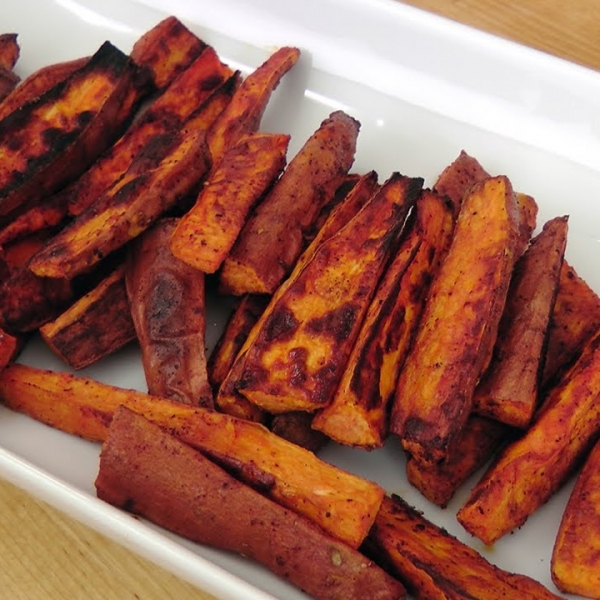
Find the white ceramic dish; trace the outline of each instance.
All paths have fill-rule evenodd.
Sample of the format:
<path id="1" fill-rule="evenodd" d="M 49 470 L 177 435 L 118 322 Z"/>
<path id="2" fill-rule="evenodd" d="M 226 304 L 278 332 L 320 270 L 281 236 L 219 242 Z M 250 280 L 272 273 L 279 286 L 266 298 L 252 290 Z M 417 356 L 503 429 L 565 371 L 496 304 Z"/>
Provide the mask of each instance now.
<path id="1" fill-rule="evenodd" d="M 476 156 L 491 173 L 507 173 L 516 189 L 532 194 L 540 204 L 539 222 L 560 214 L 570 214 L 569 260 L 596 290 L 600 291 L 600 270 L 596 268 L 600 229 L 600 74 L 401 5 L 391 0 L 305 0 L 287 3 L 274 0 L 144 0 L 145 4 L 113 0 L 10 0 L 0 3 L 2 30 L 18 32 L 22 51 L 17 71 L 23 75 L 44 64 L 91 53 L 106 38 L 127 51 L 137 37 L 169 12 L 182 18 L 229 62 L 247 72 L 279 45 L 297 45 L 304 50 L 302 59 L 277 90 L 264 119 L 262 128 L 292 133 L 292 154 L 330 111 L 342 107 L 363 122 L 354 171 L 377 170 L 383 179 L 394 170 L 425 177 L 427 185 L 463 149 Z M 99 447 L 54 430 L 0 407 L 0 475 L 222 599 L 307 598 L 250 561 L 194 545 L 109 507 L 95 498 L 93 482 L 97 472 Z M 432 506 L 406 484 L 402 453 L 393 442 L 380 451 L 369 453 L 330 446 L 322 452 L 323 458 L 378 482 L 422 509 L 428 517 L 474 547 L 500 567 L 532 576 L 552 589 L 548 566 L 555 534 L 570 487 L 565 488 L 522 527 L 489 550 L 465 534 L 453 516 L 467 492 L 461 492 L 444 512 Z M 120 386 L 145 389 L 137 352 L 129 348 L 85 373 Z M 31 364 L 58 369 L 66 368 L 39 343 L 32 343 L 21 359 Z M 215 312 L 210 317 L 208 346 L 214 344 L 224 318 Z"/>

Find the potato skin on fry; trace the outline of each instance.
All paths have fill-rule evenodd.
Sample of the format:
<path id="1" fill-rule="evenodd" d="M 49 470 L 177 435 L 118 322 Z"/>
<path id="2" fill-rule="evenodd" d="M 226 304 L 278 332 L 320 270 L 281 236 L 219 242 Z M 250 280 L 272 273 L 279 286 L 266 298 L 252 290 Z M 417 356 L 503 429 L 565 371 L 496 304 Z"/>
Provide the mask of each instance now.
<path id="1" fill-rule="evenodd" d="M 553 582 L 562 592 L 574 594 L 596 599 L 600 598 L 600 442 L 596 442 L 577 478 L 576 482 L 564 511 L 553 550 L 551 565 L 551 571 Z"/>
<path id="2" fill-rule="evenodd" d="M 336 111 L 325 120 L 291 160 L 281 177 L 247 221 L 223 266 L 220 275 L 221 291 L 237 295 L 248 293 L 273 293 L 277 287 L 291 271 L 304 246 L 304 238 L 323 206 L 333 195 L 344 179 L 353 162 L 360 125 L 357 121 L 341 111 Z"/>
<path id="3" fill-rule="evenodd" d="M 503 570 L 493 565 L 474 550 L 428 520 L 398 496 L 385 497 L 380 511 L 364 546 L 364 551 L 402 581 L 409 592 L 418 600 L 480 599 L 491 600 L 559 600 L 558 596 L 552 593 L 538 582 L 528 577 Z"/>
<path id="4" fill-rule="evenodd" d="M 0 372 L 0 399 L 9 408 L 20 411 L 48 425 L 91 441 L 104 441 L 115 411 L 121 404 L 153 421 L 234 473 L 236 477 L 261 490 L 282 505 L 308 517 L 331 535 L 357 549 L 373 523 L 385 492 L 379 485 L 340 469 L 321 460 L 312 453 L 275 435 L 263 426 L 214 411 L 187 405 L 133 390 L 125 390 L 90 379 L 13 363 Z"/>
<path id="5" fill-rule="evenodd" d="M 400 375 L 392 408 L 390 431 L 400 437 L 404 448 L 424 464 L 437 464 L 448 458 L 471 411 L 473 393 L 480 376 L 490 359 L 514 264 L 522 250 L 519 212 L 509 179 L 501 177 L 487 179 L 471 188 L 462 203 L 450 249 L 434 279 L 419 329 Z"/>
<path id="6" fill-rule="evenodd" d="M 125 278 L 127 295 L 135 329 L 140 346 L 144 371 L 150 394 L 160 396 L 195 406 L 214 408 L 212 392 L 208 380 L 205 344 L 206 317 L 204 274 L 181 261 L 170 252 L 169 243 L 178 224 L 178 219 L 162 219 L 133 242 L 129 250 Z"/>
<path id="7" fill-rule="evenodd" d="M 301 262 L 286 282 L 280 287 L 255 327 L 256 331 L 242 357 L 243 371 L 236 384 L 238 390 L 253 403 L 273 414 L 298 410 L 312 411 L 325 406 L 331 401 L 377 284 L 393 249 L 397 248 L 399 234 L 407 214 L 421 190 L 422 180 L 395 173 L 345 227 L 316 247 L 312 256 L 306 263 Z"/>
<path id="8" fill-rule="evenodd" d="M 352 548 L 330 537 L 308 520 L 282 507 L 235 479 L 199 453 L 134 412 L 122 407 L 116 413 L 101 453 L 99 472 L 95 483 L 98 497 L 118 507 L 143 516 L 157 524 L 196 542 L 243 554 L 266 566 L 274 573 L 302 589 L 317 600 L 401 600 L 406 597 L 403 586 L 371 561 Z"/>

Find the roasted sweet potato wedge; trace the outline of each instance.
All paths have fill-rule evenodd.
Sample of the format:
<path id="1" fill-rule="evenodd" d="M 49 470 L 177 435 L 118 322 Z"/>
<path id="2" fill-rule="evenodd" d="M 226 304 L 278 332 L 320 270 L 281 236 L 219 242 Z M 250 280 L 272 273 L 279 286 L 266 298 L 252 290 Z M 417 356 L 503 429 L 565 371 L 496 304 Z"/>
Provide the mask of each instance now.
<path id="1" fill-rule="evenodd" d="M 187 119 L 228 79 L 233 75 L 232 70 L 222 63 L 214 50 L 209 46 L 189 67 L 182 72 L 115 144 L 108 149 L 81 177 L 60 194 L 62 202 L 67 203 L 69 215 L 78 215 L 104 193 L 127 171 L 140 151 L 157 136 L 182 127 Z M 229 96 L 233 93 L 233 86 L 229 86 Z"/>
<path id="2" fill-rule="evenodd" d="M 442 508 L 446 508 L 455 493 L 468 478 L 490 461 L 500 448 L 512 438 L 513 429 L 501 422 L 478 415 L 472 414 L 464 427 L 459 441 L 447 461 L 436 465 L 423 464 L 409 455 L 407 462 L 406 473 L 409 483 L 419 490 L 424 497 Z"/>
<path id="3" fill-rule="evenodd" d="M 287 149 L 290 137 L 283 134 L 253 133 L 241 137 L 232 147 L 227 150 L 203 187 L 193 207 L 182 217 L 173 234 L 170 244 L 171 251 L 178 259 L 206 273 L 215 273 L 228 255 L 251 210 L 279 175 L 285 166 Z"/>
<path id="4" fill-rule="evenodd" d="M 253 403 L 273 414 L 298 410 L 313 411 L 326 406 L 332 398 L 380 277 L 388 261 L 391 252 L 397 249 L 399 234 L 407 214 L 421 190 L 422 180 L 395 173 L 345 227 L 318 245 L 306 265 L 301 261 L 285 284 L 281 286 L 254 329 L 242 352 L 242 373 L 236 384 L 237 389 Z"/>
<path id="5" fill-rule="evenodd" d="M 163 90 L 202 53 L 207 47 L 206 43 L 201 40 L 186 27 L 180 20 L 173 16 L 169 16 L 147 31 L 136 41 L 130 53 L 131 59 L 140 66 L 147 68 L 151 71 L 153 83 L 157 90 Z"/>
<path id="6" fill-rule="evenodd" d="M 600 598 L 600 442 L 597 442 L 587 458 L 582 470 L 578 476 L 576 482 L 564 511 L 553 550 L 551 565 L 552 580 L 562 592 L 576 594 L 595 599 Z"/>
<path id="7" fill-rule="evenodd" d="M 125 266 L 121 265 L 95 287 L 73 304 L 56 319 L 40 327 L 40 333 L 42 338 L 52 351 L 74 369 L 82 369 L 113 353 L 137 338 L 130 312 L 125 285 Z"/>
<path id="8" fill-rule="evenodd" d="M 27 77 L 7 96 L 0 103 L 0 119 L 2 119 L 15 110 L 36 99 L 58 84 L 62 82 L 87 63 L 90 57 L 88 56 L 45 66 L 37 70 Z"/>
<path id="9" fill-rule="evenodd" d="M 318 600 L 400 600 L 406 597 L 403 586 L 362 554 L 328 535 L 308 520 L 277 504 L 234 478 L 201 454 L 141 416 L 122 407 L 117 410 L 101 453 L 99 472 L 95 482 L 98 497 L 118 507 L 140 515 L 167 529 L 199 543 L 239 553 L 258 562 Z"/>
<path id="10" fill-rule="evenodd" d="M 474 389 L 491 356 L 514 265 L 522 249 L 519 213 L 511 185 L 505 176 L 487 179 L 471 187 L 462 203 L 451 246 L 431 285 L 430 293 L 416 337 L 400 374 L 391 414 L 390 430 L 401 438 L 403 447 L 423 464 L 441 463 L 450 456 L 471 411 Z"/>
<path id="11" fill-rule="evenodd" d="M 214 408 L 213 396 L 208 379 L 205 346 L 206 319 L 205 314 L 205 278 L 203 273 L 175 258 L 169 248 L 169 242 L 178 224 L 177 219 L 162 219 L 133 242 L 129 252 L 126 274 L 126 288 L 134 324 L 141 350 L 143 366 L 149 393 L 192 405 Z"/>
<path id="12" fill-rule="evenodd" d="M 0 171 L 0 215 L 5 217 L 23 205 L 31 205 L 81 173 L 104 149 L 118 137 L 148 87 L 140 82 L 138 69 L 130 59 L 107 41 L 85 65 L 66 80 L 18 111 L 11 113 L 0 122 L 0 155 L 2 167 Z"/>
<path id="13" fill-rule="evenodd" d="M 468 499 L 458 512 L 457 518 L 467 531 L 489 545 L 513 529 L 522 525 L 531 514 L 548 500 L 560 487 L 585 455 L 600 430 L 600 336 L 596 335 L 586 347 L 578 361 L 564 376 L 560 384 L 551 390 L 529 429 L 519 438 L 507 446 L 498 458 L 473 489 Z"/>
<path id="14" fill-rule="evenodd" d="M 172 208 L 184 197 L 196 189 L 201 179 L 210 166 L 204 132 L 180 130 L 154 139 L 157 144 L 146 146 L 147 155 L 138 155 L 126 174 L 96 202 L 83 211 L 73 222 L 64 228 L 41 250 L 29 262 L 30 270 L 41 277 L 70 278 L 88 271 L 104 257 L 118 249 L 144 231 L 154 222 Z"/>
<path id="15" fill-rule="evenodd" d="M 550 321 L 544 371 L 542 378 L 542 389 L 547 390 L 558 382 L 562 374 L 577 360 L 586 344 L 600 328 L 600 298 L 578 274 L 572 266 L 565 260 L 562 265 L 558 290 L 553 312 Z"/>
<path id="16" fill-rule="evenodd" d="M 191 406 L 132 390 L 125 390 L 90 379 L 13 363 L 0 374 L 0 398 L 6 406 L 24 413 L 51 426 L 93 441 L 104 441 L 115 411 L 121 404 L 143 415 L 234 472 L 237 477 L 259 488 L 277 502 L 311 519 L 333 536 L 357 548 L 365 537 L 375 517 L 385 492 L 380 486 L 322 461 L 312 453 L 286 441 L 259 425 L 214 411 Z"/>
<path id="17" fill-rule="evenodd" d="M 276 51 L 262 64 L 246 77 L 233 97 L 232 101 L 219 117 L 211 128 L 207 136 L 212 162 L 215 168 L 226 150 L 234 144 L 242 135 L 254 132 L 258 130 L 262 117 L 273 92 L 285 74 L 289 72 L 299 59 L 300 52 L 297 48 L 283 47 Z"/>
<path id="18" fill-rule="evenodd" d="M 345 196 L 343 201 L 331 211 L 316 235 L 311 233 L 312 241 L 298 259 L 295 269 L 299 270 L 311 260 L 321 243 L 331 237 L 352 219 L 372 196 L 378 188 L 376 172 L 371 171 L 360 178 L 353 187 L 352 191 Z M 239 360 L 236 358 L 225 378 L 221 381 L 215 402 L 219 409 L 227 413 L 243 418 L 260 422 L 268 422 L 266 413 L 246 399 L 236 388 L 237 382 L 242 373 L 244 350 L 254 342 L 248 333 L 239 352 Z"/>
<path id="19" fill-rule="evenodd" d="M 312 426 L 340 443 L 372 449 L 381 446 L 387 437 L 388 429 L 389 403 L 393 397 L 399 372 L 417 327 L 432 279 L 449 246 L 454 225 L 452 208 L 447 200 L 425 189 L 416 203 L 411 224 L 405 228 L 405 236 L 400 249 L 387 268 L 371 303 L 332 402 L 315 416 Z"/>
<path id="20" fill-rule="evenodd" d="M 502 600 L 510 599 L 531 600 L 559 600 L 558 596 L 552 593 L 540 583 L 526 576 L 505 571 L 493 565 L 477 552 L 428 520 L 398 496 L 386 497 L 365 545 L 365 552 L 402 581 L 409 592 L 418 600 L 469 599 Z"/>
<path id="21" fill-rule="evenodd" d="M 221 287 L 224 292 L 239 295 L 246 293 L 273 293 L 279 284 L 291 271 L 304 246 L 304 237 L 317 217 L 322 206 L 329 201 L 344 179 L 354 160 L 359 123 L 341 111 L 336 111 L 325 120 L 292 159 L 281 177 L 248 220 L 223 265 L 220 276 Z"/>
<path id="22" fill-rule="evenodd" d="M 507 301 L 498 330 L 498 337 L 490 365 L 476 388 L 473 401 L 473 410 L 479 413 L 518 428 L 527 428 L 537 407 L 549 323 L 555 302 L 567 238 L 567 217 L 557 217 L 547 222 L 542 231 L 532 242 L 528 249 L 517 262 L 507 297 Z"/>

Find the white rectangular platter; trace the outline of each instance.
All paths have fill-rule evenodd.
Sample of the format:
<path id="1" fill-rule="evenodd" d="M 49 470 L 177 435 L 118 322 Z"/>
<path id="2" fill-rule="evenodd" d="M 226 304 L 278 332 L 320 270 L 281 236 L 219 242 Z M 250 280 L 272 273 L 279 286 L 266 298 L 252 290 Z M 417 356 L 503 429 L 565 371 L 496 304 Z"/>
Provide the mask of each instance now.
<path id="1" fill-rule="evenodd" d="M 176 14 L 218 51 L 225 61 L 247 73 L 262 62 L 277 45 L 296 45 L 303 50 L 302 59 L 275 92 L 263 121 L 262 129 L 292 134 L 290 157 L 333 109 L 343 108 L 362 122 L 354 172 L 377 170 L 382 181 L 393 171 L 424 177 L 427 186 L 463 149 L 477 158 L 490 173 L 508 175 L 515 189 L 534 195 L 540 205 L 539 224 L 556 215 L 570 214 L 567 258 L 594 289 L 600 292 L 600 74 L 387 0 L 211 0 L 145 0 L 144 4 L 117 0 L 6 0 L 0 4 L 1 30 L 18 32 L 21 52 L 17 70 L 22 77 L 44 64 L 90 54 L 107 38 L 126 52 L 135 40 L 167 14 Z M 99 446 L 68 436 L 0 406 L 0 475 L 222 599 L 305 599 L 305 595 L 245 559 L 194 545 L 104 504 L 95 497 L 93 484 L 98 468 Z M 468 485 L 443 512 L 430 504 L 405 482 L 403 454 L 393 439 L 382 450 L 368 453 L 330 445 L 320 453 L 324 459 L 376 481 L 424 511 L 425 515 L 483 553 L 487 559 L 505 569 L 529 575 L 554 590 L 548 569 L 554 538 L 570 486 L 560 492 L 519 530 L 487 549 L 463 531 L 454 516 L 465 497 Z M 136 348 L 128 348 L 83 373 L 118 386 L 146 389 Z M 65 371 L 63 364 L 34 339 L 19 360 L 38 366 Z M 224 315 L 213 309 L 209 315 L 208 348 L 214 344 L 222 327 Z"/>

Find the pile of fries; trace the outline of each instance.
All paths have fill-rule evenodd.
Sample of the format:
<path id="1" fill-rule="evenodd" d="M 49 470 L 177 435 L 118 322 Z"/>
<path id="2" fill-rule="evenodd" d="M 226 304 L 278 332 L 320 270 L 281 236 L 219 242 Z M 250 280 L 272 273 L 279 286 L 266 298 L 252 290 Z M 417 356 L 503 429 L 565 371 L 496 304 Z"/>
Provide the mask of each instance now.
<path id="1" fill-rule="evenodd" d="M 559 215 L 538 227 L 536 202 L 463 151 L 428 190 L 419 176 L 351 172 L 361 123 L 341 110 L 328 115 L 288 162 L 289 134 L 261 132 L 260 123 L 273 91 L 299 60 L 300 50 L 283 46 L 245 78 L 222 62 L 217 52 L 171 16 L 143 35 L 128 55 L 107 42 L 92 56 L 43 68 L 20 83 L 13 70 L 19 54 L 16 34 L 0 35 L 0 398 L 6 406 L 63 431 L 102 444 L 97 496 L 192 540 L 250 556 L 317 599 L 486 598 L 558 598 L 536 581 L 498 568 L 375 483 L 327 464 L 314 453 L 329 441 L 371 451 L 394 437 L 407 453 L 407 479 L 427 498 L 443 508 L 472 474 L 489 465 L 456 516 L 467 531 L 489 545 L 522 524 L 584 464 L 558 529 L 550 572 L 559 591 L 600 598 L 600 500 L 598 492 L 600 413 L 600 299 L 564 259 L 569 218 Z M 120 389 L 73 373 L 132 343 L 139 344 L 148 392 Z M 20 364 L 18 354 L 34 332 L 69 366 L 62 373 Z M 234 304 L 229 322 L 210 357 L 205 348 L 207 293 Z"/>

